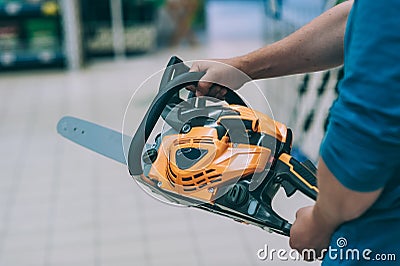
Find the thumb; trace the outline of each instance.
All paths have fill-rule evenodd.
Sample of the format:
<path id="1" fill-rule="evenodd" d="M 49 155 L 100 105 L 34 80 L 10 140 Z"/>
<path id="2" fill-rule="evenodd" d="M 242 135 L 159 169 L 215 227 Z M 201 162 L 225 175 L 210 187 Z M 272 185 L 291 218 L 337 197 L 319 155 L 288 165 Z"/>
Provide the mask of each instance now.
<path id="1" fill-rule="evenodd" d="M 216 80 L 214 76 L 214 74 L 212 70 L 210 70 L 211 66 L 211 65 L 206 64 L 203 62 L 198 62 L 193 64 L 190 70 L 190 72 L 195 72 L 193 71 L 200 72 L 205 72 L 204 76 L 201 78 L 196 87 L 196 96 L 203 96 L 208 95 L 209 91 L 213 84 L 212 80 L 213 81 Z"/>
<path id="2" fill-rule="evenodd" d="M 196 96 L 203 96 L 207 94 L 212 84 L 207 84 L 209 83 L 205 81 L 204 76 L 203 77 L 198 83 L 197 86 L 189 86 L 188 89 L 196 92 Z M 189 71 L 190 72 L 199 72 L 203 71 L 201 65 L 198 63 L 194 63 L 191 67 Z M 206 73 L 205 76 L 207 75 Z"/>

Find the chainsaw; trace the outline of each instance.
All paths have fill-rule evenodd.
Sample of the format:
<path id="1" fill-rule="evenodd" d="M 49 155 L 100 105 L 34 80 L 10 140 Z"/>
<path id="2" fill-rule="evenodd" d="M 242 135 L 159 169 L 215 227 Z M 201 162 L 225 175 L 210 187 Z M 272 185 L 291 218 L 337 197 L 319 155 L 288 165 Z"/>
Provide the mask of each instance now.
<path id="1" fill-rule="evenodd" d="M 152 102 L 133 137 L 81 119 L 65 116 L 58 122 L 57 130 L 61 135 L 78 144 L 128 166 L 129 173 L 142 186 L 155 195 L 169 202 L 201 209 L 230 218 L 236 221 L 257 226 L 267 231 L 289 236 L 291 224 L 272 209 L 272 201 L 282 186 L 288 198 L 298 190 L 315 201 L 318 193 L 316 174 L 316 168 L 310 160 L 300 162 L 290 155 L 292 143 L 292 131 L 283 124 L 262 113 L 249 108 L 241 97 L 235 92 L 227 88 L 224 101 L 210 97 L 196 97 L 192 91 L 183 99 L 180 92 L 190 85 L 197 85 L 198 81 L 204 76 L 205 72 L 189 72 L 190 68 L 177 57 L 172 57 L 162 76 L 158 93 Z M 160 118 L 169 127 L 149 140 Z"/>

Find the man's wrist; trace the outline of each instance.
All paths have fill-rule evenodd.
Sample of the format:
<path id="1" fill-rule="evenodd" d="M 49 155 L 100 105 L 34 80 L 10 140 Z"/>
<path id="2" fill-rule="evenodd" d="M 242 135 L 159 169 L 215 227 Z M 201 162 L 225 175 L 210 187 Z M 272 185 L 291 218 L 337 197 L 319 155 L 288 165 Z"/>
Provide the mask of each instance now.
<path id="1" fill-rule="evenodd" d="M 271 63 L 275 60 L 273 60 L 267 55 L 270 53 L 263 53 L 261 48 L 253 52 L 240 56 L 233 58 L 234 62 L 234 66 L 243 72 L 253 80 L 262 79 L 277 76 L 272 73 L 272 69 L 273 65 Z"/>
<path id="2" fill-rule="evenodd" d="M 237 69 L 244 73 L 252 79 L 254 78 L 251 75 L 251 63 L 247 55 L 242 55 L 244 56 L 239 56 L 232 58 L 230 64 Z"/>
<path id="3" fill-rule="evenodd" d="M 328 213 L 317 204 L 315 204 L 313 210 L 312 214 L 318 230 L 328 235 L 331 235 L 342 222 L 338 219 L 335 219 L 328 214 Z"/>

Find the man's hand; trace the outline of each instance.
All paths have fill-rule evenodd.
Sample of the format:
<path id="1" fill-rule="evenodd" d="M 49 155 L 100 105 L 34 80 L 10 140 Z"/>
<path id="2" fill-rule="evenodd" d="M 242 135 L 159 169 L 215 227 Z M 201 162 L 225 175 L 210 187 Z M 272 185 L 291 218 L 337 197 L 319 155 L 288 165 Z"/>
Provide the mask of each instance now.
<path id="1" fill-rule="evenodd" d="M 312 249 L 316 251 L 317 257 L 321 258 L 321 250 L 328 247 L 331 236 L 338 226 L 345 222 L 358 218 L 374 203 L 382 192 L 383 188 L 370 192 L 359 192 L 348 189 L 342 185 L 327 167 L 322 158 L 318 165 L 318 172 L 317 176 L 319 192 L 317 200 L 314 206 L 300 209 L 296 215 L 296 220 L 291 228 L 290 237 L 290 246 L 301 253 L 305 249 Z M 306 260 L 313 260 L 316 258 L 303 258 Z"/>
<path id="2" fill-rule="evenodd" d="M 317 259 L 322 259 L 323 255 L 322 250 L 328 248 L 331 236 L 335 228 L 329 228 L 329 225 L 323 222 L 323 220 L 319 218 L 313 205 L 312 206 L 299 209 L 296 214 L 296 220 L 293 225 L 290 232 L 290 246 L 295 249 L 301 254 L 305 256 L 304 259 L 310 261 Z M 304 249 L 311 249 L 315 251 L 315 254 L 308 252 L 302 253 Z"/>
<path id="3" fill-rule="evenodd" d="M 194 92 L 196 92 L 196 96 L 209 96 L 221 99 L 223 99 L 227 92 L 227 88 L 234 90 L 238 89 L 242 86 L 247 82 L 251 80 L 247 75 L 240 70 L 240 58 L 236 57 L 236 58 L 227 59 L 211 60 L 198 61 L 193 64 L 190 70 L 192 72 L 207 72 L 199 82 L 197 87 L 193 86 L 189 86 L 188 89 Z"/>

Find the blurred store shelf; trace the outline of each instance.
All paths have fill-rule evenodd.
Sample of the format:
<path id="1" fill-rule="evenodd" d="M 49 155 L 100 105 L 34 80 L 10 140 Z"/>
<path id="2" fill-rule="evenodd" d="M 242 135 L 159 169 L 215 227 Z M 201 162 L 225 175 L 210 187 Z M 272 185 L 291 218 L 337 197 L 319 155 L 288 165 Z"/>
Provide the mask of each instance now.
<path id="1" fill-rule="evenodd" d="M 2 0 L 4 1 L 0 1 L 0 17 L 14 17 L 19 16 L 17 17 L 28 16 L 56 16 L 58 13 L 58 4 L 54 1 L 8 1 Z"/>
<path id="2" fill-rule="evenodd" d="M 0 70 L 5 69 L 17 68 L 22 67 L 26 68 L 27 67 L 32 67 L 32 65 L 63 66 L 65 58 L 63 53 L 60 51 L 56 51 L 51 50 L 38 52 L 33 51 L 11 52 L 0 52 Z"/>
<path id="3" fill-rule="evenodd" d="M 59 10 L 59 4 L 55 1 L 42 1 L 24 0 L 12 1 L 2 0 L 0 3 L 0 70 L 23 68 L 30 68 L 38 66 L 63 66 L 65 62 L 65 56 L 63 50 L 63 40 L 61 16 Z"/>

